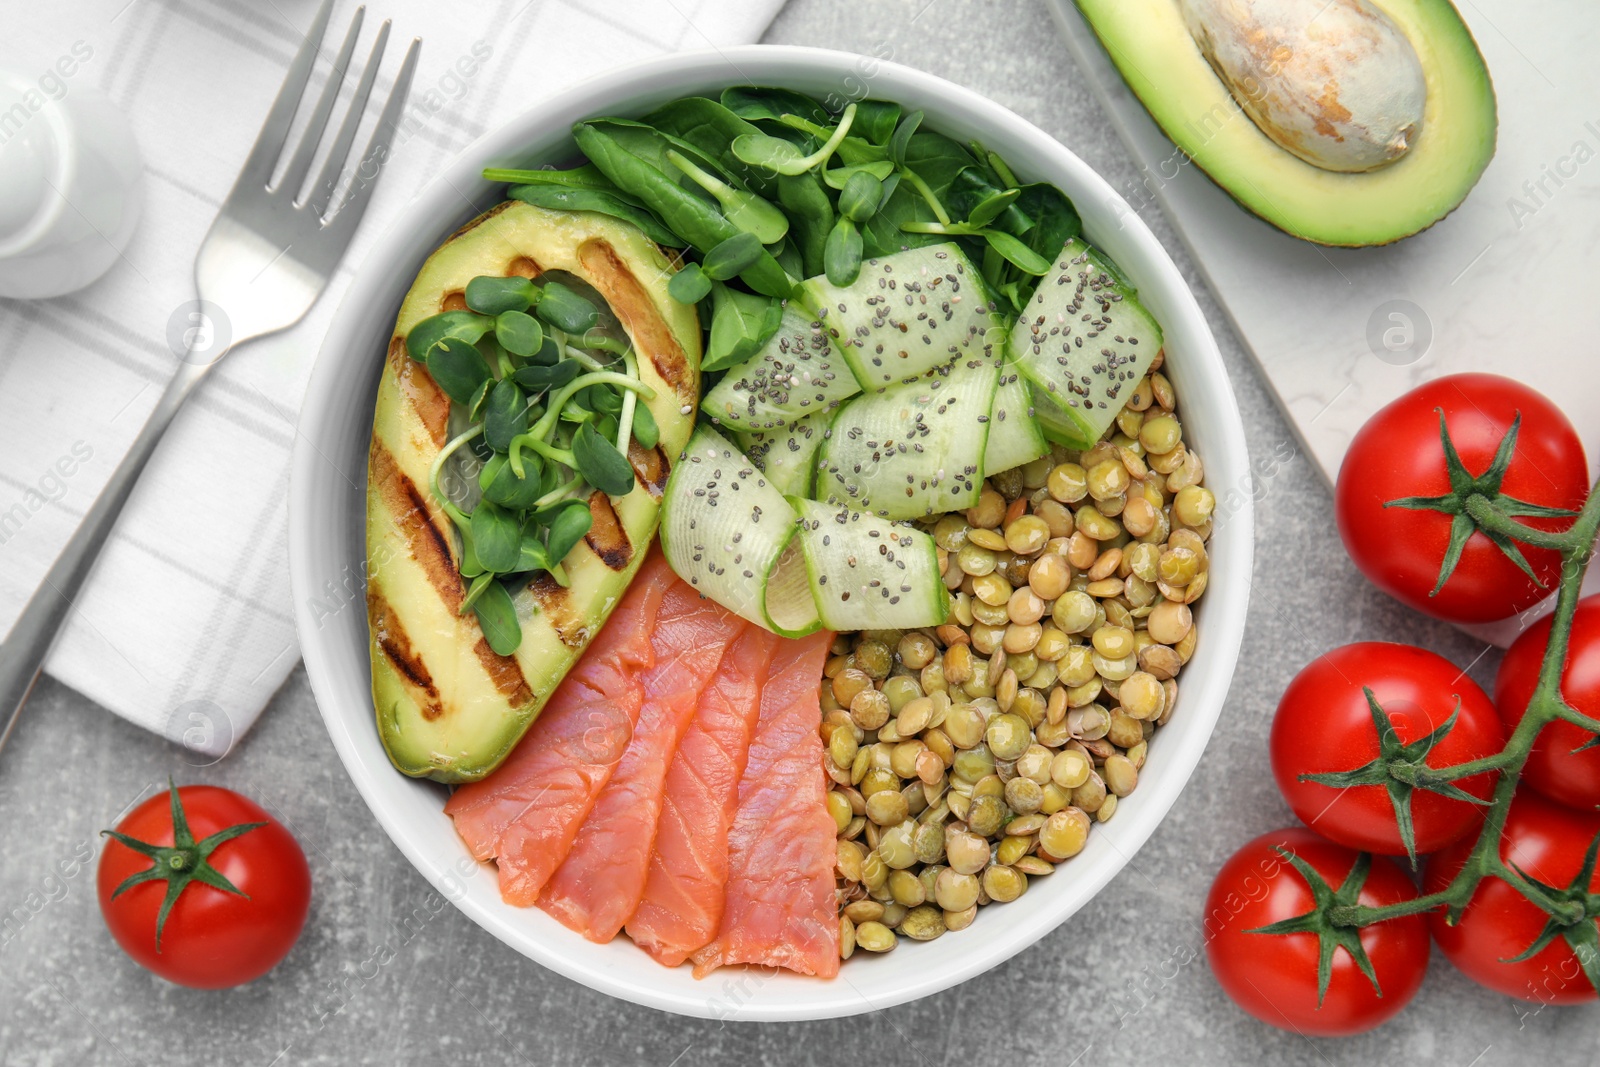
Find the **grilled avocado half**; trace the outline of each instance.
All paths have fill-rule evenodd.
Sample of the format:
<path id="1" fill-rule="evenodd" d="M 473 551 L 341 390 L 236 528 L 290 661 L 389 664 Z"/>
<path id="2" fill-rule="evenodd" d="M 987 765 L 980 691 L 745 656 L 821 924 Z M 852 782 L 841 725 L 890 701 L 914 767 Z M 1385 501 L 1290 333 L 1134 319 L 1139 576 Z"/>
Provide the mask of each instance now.
<path id="1" fill-rule="evenodd" d="M 689 440 L 699 395 L 700 329 L 695 308 L 672 299 L 666 289 L 673 267 L 661 249 L 628 223 L 588 212 L 552 211 L 508 201 L 469 223 L 428 258 L 401 307 L 379 387 L 369 458 L 367 497 L 368 607 L 373 693 L 378 731 L 393 764 L 405 774 L 454 783 L 478 780 L 493 770 L 516 745 L 562 678 L 606 620 L 636 572 L 656 531 L 660 498 L 671 466 Z M 473 612 L 459 612 L 467 587 L 460 574 L 460 544 L 449 519 L 429 492 L 429 468 L 450 434 L 451 401 L 406 350 L 405 339 L 414 325 L 444 310 L 463 308 L 467 282 L 481 275 L 536 277 L 550 271 L 568 272 L 603 296 L 638 353 L 641 379 L 656 391 L 648 405 L 661 433 L 656 449 L 630 449 L 637 484 L 623 497 L 591 494 L 592 529 L 565 559 L 566 588 L 544 574 L 516 599 L 523 639 L 511 657 L 492 651 Z"/>

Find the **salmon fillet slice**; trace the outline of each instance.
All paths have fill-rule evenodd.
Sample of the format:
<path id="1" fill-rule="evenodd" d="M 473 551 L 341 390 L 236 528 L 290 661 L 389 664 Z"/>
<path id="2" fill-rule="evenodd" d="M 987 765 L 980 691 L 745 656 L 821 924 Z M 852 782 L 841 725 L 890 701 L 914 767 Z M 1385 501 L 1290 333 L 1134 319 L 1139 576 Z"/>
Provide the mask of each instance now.
<path id="1" fill-rule="evenodd" d="M 700 697 L 698 707 L 667 772 L 660 814 L 643 897 L 625 929 L 634 942 L 665 966 L 676 967 L 715 937 L 721 917 L 729 868 L 728 835 L 738 807 L 740 785 L 758 722 L 761 691 L 780 637 L 751 625 L 726 652 L 714 679 Z"/>
<path id="2" fill-rule="evenodd" d="M 497 862 L 502 899 L 516 906 L 530 907 L 568 852 L 581 825 L 624 754 L 645 699 L 642 674 L 656 662 L 651 637 L 664 596 L 678 581 L 658 550 L 645 561 L 610 618 L 546 703 L 542 713 L 505 762 L 484 780 L 457 788 L 444 808 L 475 858 Z"/>
<path id="3" fill-rule="evenodd" d="M 740 785 L 738 806 L 729 835 L 729 873 L 717 939 L 693 954 L 695 976 L 702 978 L 721 965 L 746 963 L 775 966 L 822 977 L 835 977 L 840 965 L 834 870 L 836 859 L 835 825 L 825 806 L 826 783 L 821 761 L 819 684 L 834 635 L 824 631 L 803 639 L 780 642 L 762 691 L 759 723 Z"/>
<path id="4" fill-rule="evenodd" d="M 564 862 L 546 884 L 537 905 L 572 930 L 600 944 L 614 939 L 638 904 L 645 885 L 668 769 L 705 689 L 711 684 L 726 651 L 749 625 L 681 580 L 666 591 L 651 637 L 656 663 L 643 674 L 644 701 L 633 736 L 615 771 L 583 823 Z"/>

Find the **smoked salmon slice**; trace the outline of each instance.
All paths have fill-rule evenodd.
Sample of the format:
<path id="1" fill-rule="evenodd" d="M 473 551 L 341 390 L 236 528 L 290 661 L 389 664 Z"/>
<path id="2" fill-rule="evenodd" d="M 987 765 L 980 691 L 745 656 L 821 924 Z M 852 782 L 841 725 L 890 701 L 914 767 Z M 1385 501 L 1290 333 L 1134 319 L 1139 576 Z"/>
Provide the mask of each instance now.
<path id="1" fill-rule="evenodd" d="M 759 717 L 761 691 L 780 637 L 750 625 L 724 655 L 715 677 L 699 698 L 698 707 L 669 767 L 643 897 L 625 929 L 634 942 L 665 966 L 676 967 L 715 937 L 721 917 L 728 874 L 728 835 L 738 807 L 739 789 Z"/>
<path id="2" fill-rule="evenodd" d="M 696 977 L 703 977 L 724 964 L 748 963 L 779 967 L 822 977 L 835 977 L 839 968 L 839 928 L 835 897 L 836 829 L 825 805 L 825 780 L 821 760 L 819 684 L 834 635 L 824 631 L 802 639 L 780 642 L 762 690 L 759 723 L 740 785 L 738 806 L 729 835 L 729 872 L 717 938 L 694 954 Z"/>
<path id="3" fill-rule="evenodd" d="M 601 944 L 614 938 L 638 905 L 645 886 L 669 766 L 704 692 L 712 682 L 726 651 L 749 625 L 680 580 L 666 591 L 651 636 L 656 664 L 643 674 L 644 701 L 632 738 L 617 768 L 582 825 L 564 862 L 544 887 L 537 905 L 569 928 Z"/>
<path id="4" fill-rule="evenodd" d="M 497 862 L 502 897 L 509 904 L 530 907 L 566 856 L 579 829 L 625 752 L 645 698 L 643 674 L 656 663 L 651 637 L 664 596 L 679 582 L 658 550 L 647 558 L 600 633 L 554 692 L 539 717 L 507 760 L 485 779 L 456 789 L 444 808 L 454 819 L 456 830 L 476 858 Z"/>

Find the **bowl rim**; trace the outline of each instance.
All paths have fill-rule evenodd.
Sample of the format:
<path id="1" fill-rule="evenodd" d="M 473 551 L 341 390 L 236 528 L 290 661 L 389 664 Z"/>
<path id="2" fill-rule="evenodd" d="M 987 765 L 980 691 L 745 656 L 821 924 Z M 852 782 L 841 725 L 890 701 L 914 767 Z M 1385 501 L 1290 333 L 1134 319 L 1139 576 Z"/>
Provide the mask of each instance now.
<path id="1" fill-rule="evenodd" d="M 316 440 L 329 420 L 348 360 L 349 340 L 375 312 L 374 298 L 396 268 L 387 264 L 411 262 L 416 227 L 448 236 L 454 216 L 432 205 L 470 200 L 461 183 L 483 191 L 496 188 L 477 174 L 486 161 L 505 159 L 564 114 L 630 110 L 627 99 L 653 95 L 643 87 L 676 83 L 679 96 L 705 85 L 750 83 L 741 66 L 788 71 L 764 81 L 776 85 L 800 76 L 847 77 L 871 64 L 871 79 L 894 82 L 884 95 L 938 101 L 937 108 L 981 116 L 984 126 L 1029 142 L 1052 182 L 1084 190 L 1073 197 L 1088 231 L 1115 227 L 1147 263 L 1140 286 L 1159 292 L 1164 330 L 1187 333 L 1194 343 L 1180 358 L 1197 364 L 1212 395 L 1203 403 L 1217 416 L 1205 445 L 1208 456 L 1226 456 L 1248 477 L 1248 457 L 1241 418 L 1219 350 L 1193 293 L 1154 234 L 1102 177 L 1053 137 L 996 102 L 943 78 L 882 59 L 827 49 L 794 46 L 750 45 L 665 55 L 617 67 L 564 90 L 500 123 L 459 153 L 406 205 L 368 251 L 332 317 L 306 390 L 293 456 L 289 505 L 291 581 L 297 630 L 313 695 L 342 764 L 385 833 L 424 877 L 478 925 L 542 966 L 611 996 L 683 1015 L 745 1021 L 793 1021 L 840 1017 L 904 1003 L 956 985 L 1011 958 L 1071 917 L 1127 865 L 1166 815 L 1189 780 L 1221 714 L 1243 637 L 1253 554 L 1253 500 L 1244 491 L 1226 518 L 1226 568 L 1206 599 L 1204 657 L 1214 665 L 1199 696 L 1184 691 L 1190 735 L 1163 751 L 1164 766 L 1112 832 L 1110 823 L 1090 838 L 1110 842 L 1111 853 L 1076 874 L 1070 899 L 1032 924 L 998 924 L 990 937 L 975 940 L 954 967 L 919 969 L 884 995 L 869 997 L 844 977 L 828 982 L 783 975 L 779 987 L 803 991 L 793 981 L 810 983 L 797 998 L 755 995 L 729 1006 L 706 981 L 696 997 L 628 977 L 615 968 L 580 961 L 511 926 L 511 913 L 523 912 L 497 900 L 488 903 L 462 891 L 455 864 L 442 863 L 381 800 L 378 775 L 397 776 L 372 730 L 370 697 L 358 715 L 340 713 L 340 660 L 323 634 L 315 605 L 323 575 L 313 566 L 321 519 L 314 490 L 320 469 L 333 465 Z M 357 736 L 357 719 L 369 736 Z"/>

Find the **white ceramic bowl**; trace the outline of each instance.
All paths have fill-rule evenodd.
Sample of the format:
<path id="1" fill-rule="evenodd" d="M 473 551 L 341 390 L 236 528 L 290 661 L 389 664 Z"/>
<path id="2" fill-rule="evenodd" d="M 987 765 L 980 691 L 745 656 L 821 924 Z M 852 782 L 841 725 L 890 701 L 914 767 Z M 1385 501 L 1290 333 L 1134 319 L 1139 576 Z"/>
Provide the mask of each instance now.
<path id="1" fill-rule="evenodd" d="M 361 267 L 330 327 L 306 397 L 294 459 L 290 512 L 293 583 L 300 639 L 312 686 L 338 754 L 381 825 L 422 874 L 478 924 L 537 963 L 618 998 L 688 1015 L 746 1020 L 798 1020 L 843 1016 L 897 1004 L 947 988 L 999 964 L 1067 920 L 1128 863 L 1176 800 L 1201 755 L 1224 703 L 1244 627 L 1253 547 L 1249 468 L 1241 422 L 1222 361 L 1194 298 L 1157 240 L 1108 184 L 1050 136 L 987 99 L 931 75 L 866 57 L 813 49 L 756 46 L 661 58 L 606 74 L 529 109 L 467 149 L 408 207 Z M 1128 274 L 1165 330 L 1168 370 L 1178 393 L 1187 438 L 1205 459 L 1206 477 L 1226 515 L 1211 540 L 1210 586 L 1199 608 L 1201 640 L 1182 676 L 1179 712 L 1153 741 L 1139 789 L 1120 805 L 1115 821 L 1096 827 L 1084 852 L 1012 903 L 983 910 L 974 928 L 927 943 L 906 943 L 879 958 L 858 954 L 835 981 L 730 968 L 697 982 L 686 967 L 667 971 L 622 937 L 607 945 L 591 944 L 537 909 L 515 909 L 500 900 L 493 871 L 472 861 L 442 811 L 443 787 L 404 777 L 391 767 L 377 735 L 370 701 L 366 619 L 358 608 L 329 617 L 314 610 L 327 582 L 339 587 L 363 572 L 364 471 L 375 391 L 399 304 L 424 258 L 462 223 L 497 200 L 500 189 L 479 178 L 483 166 L 570 160 L 575 151 L 568 131 L 574 120 L 605 114 L 638 115 L 673 98 L 753 81 L 825 95 L 874 96 L 926 111 L 926 126 L 964 140 L 977 137 L 1007 160 L 1023 180 L 1050 180 L 1072 198 L 1083 218 L 1085 233 Z"/>

